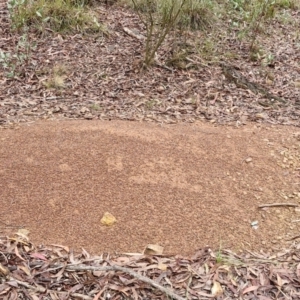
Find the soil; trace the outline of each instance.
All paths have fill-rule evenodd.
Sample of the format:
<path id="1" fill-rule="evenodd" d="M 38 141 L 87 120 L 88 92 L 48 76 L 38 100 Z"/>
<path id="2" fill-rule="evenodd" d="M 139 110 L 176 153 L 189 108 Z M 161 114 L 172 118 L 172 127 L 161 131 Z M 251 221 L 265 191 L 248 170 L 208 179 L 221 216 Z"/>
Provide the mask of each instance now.
<path id="1" fill-rule="evenodd" d="M 202 122 L 167 125 L 140 122 L 118 121 L 60 121 L 40 121 L 0 130 L 0 178 L 1 232 L 6 233 L 16 229 L 8 226 L 22 226 L 30 231 L 31 241 L 37 244 L 65 244 L 79 251 L 81 246 L 93 253 L 112 252 L 142 252 L 147 244 L 160 244 L 166 254 L 189 254 L 207 245 L 216 248 L 229 248 L 233 250 L 278 251 L 299 234 L 300 224 L 299 208 L 286 206 L 259 208 L 263 204 L 285 203 L 298 205 L 300 200 L 299 178 L 300 162 L 299 128 L 257 124 L 253 123 L 240 128 L 220 126 Z M 105 212 L 111 213 L 118 221 L 112 226 L 102 225 L 101 219 Z"/>

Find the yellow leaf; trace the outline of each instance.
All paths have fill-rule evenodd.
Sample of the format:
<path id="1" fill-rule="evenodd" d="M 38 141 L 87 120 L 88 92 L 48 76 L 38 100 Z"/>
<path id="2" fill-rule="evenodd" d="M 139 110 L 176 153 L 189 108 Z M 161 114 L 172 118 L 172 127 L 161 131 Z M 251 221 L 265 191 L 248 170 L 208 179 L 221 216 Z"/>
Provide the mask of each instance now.
<path id="1" fill-rule="evenodd" d="M 277 273 L 277 282 L 279 287 L 282 287 L 283 283 L 281 278 Z"/>
<path id="2" fill-rule="evenodd" d="M 102 224 L 109 226 L 113 225 L 116 221 L 116 219 L 113 215 L 108 212 L 105 212 L 105 213 L 102 218 L 101 221 Z"/>
<path id="3" fill-rule="evenodd" d="M 31 274 L 29 268 L 26 266 L 18 266 L 19 269 L 23 270 L 26 275 L 31 276 Z"/>
<path id="4" fill-rule="evenodd" d="M 213 286 L 211 290 L 213 296 L 215 297 L 220 296 L 223 292 L 222 288 L 219 282 L 215 281 L 214 280 Z"/>
<path id="5" fill-rule="evenodd" d="M 7 268 L 0 263 L 0 274 L 4 276 L 8 276 L 10 272 L 9 272 L 8 268 Z"/>
<path id="6" fill-rule="evenodd" d="M 30 232 L 30 231 L 24 228 L 19 229 L 16 233 L 17 235 L 27 240 L 28 240 L 28 236 Z"/>

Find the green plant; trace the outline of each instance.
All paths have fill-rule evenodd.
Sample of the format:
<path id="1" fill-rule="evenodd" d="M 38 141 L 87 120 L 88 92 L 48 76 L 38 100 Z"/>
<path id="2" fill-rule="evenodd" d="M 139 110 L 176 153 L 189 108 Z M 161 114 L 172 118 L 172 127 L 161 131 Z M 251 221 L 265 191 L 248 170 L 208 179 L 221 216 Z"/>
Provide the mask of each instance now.
<path id="1" fill-rule="evenodd" d="M 130 0 L 130 2 L 135 10 L 136 11 L 142 13 L 149 13 L 149 12 L 153 13 L 157 12 L 158 8 L 159 0 L 149 0 L 151 1 L 145 0 L 136 0 L 134 1 Z"/>
<path id="2" fill-rule="evenodd" d="M 180 69 L 185 69 L 188 63 L 186 59 L 188 54 L 184 49 L 179 49 L 178 51 L 174 51 L 171 58 L 167 60 L 167 65 L 170 66 Z"/>
<path id="3" fill-rule="evenodd" d="M 173 30 L 184 5 L 187 0 L 169 0 L 157 2 L 154 0 L 144 0 L 148 8 L 145 13 L 142 14 L 140 11 L 137 0 L 132 0 L 134 7 L 138 14 L 141 21 L 144 25 L 146 29 L 145 53 L 143 62 L 145 67 L 149 67 L 154 61 L 157 50 L 159 49 L 169 33 Z M 155 12 L 150 8 L 153 7 L 153 2 L 159 6 L 158 13 Z"/>
<path id="4" fill-rule="evenodd" d="M 7 53 L 1 50 L 0 51 L 0 62 L 3 68 L 7 71 L 6 76 L 9 77 L 14 77 L 15 73 L 16 65 L 13 61 L 12 59 L 12 55 L 9 52 Z"/>
<path id="5" fill-rule="evenodd" d="M 51 30 L 60 32 L 76 30 L 77 31 L 92 31 L 94 32 L 103 31 L 104 29 L 98 22 L 95 14 L 90 10 L 88 10 L 85 4 L 86 2 L 82 0 L 25 0 L 8 0 L 8 6 L 12 27 L 12 28 L 17 29 L 32 26 L 42 32 L 46 28 L 50 28 Z"/>
<path id="6" fill-rule="evenodd" d="M 99 104 L 95 103 L 90 106 L 91 110 L 97 111 L 101 110 L 101 106 Z"/>
<path id="7" fill-rule="evenodd" d="M 157 101 L 153 99 L 151 99 L 145 102 L 145 108 L 148 110 L 154 109 L 153 108 L 157 103 Z"/>
<path id="8" fill-rule="evenodd" d="M 257 38 L 261 33 L 265 31 L 266 22 L 270 19 L 275 17 L 279 6 L 279 2 L 287 1 L 289 0 L 255 0 L 251 1 L 245 0 L 230 0 L 227 6 L 228 13 L 230 17 L 231 24 L 234 30 L 239 30 L 238 34 L 239 38 L 250 38 L 250 51 L 255 52 Z"/>
<path id="9" fill-rule="evenodd" d="M 250 46 L 250 51 L 255 45 L 255 43 L 261 26 L 262 26 L 264 19 L 267 19 L 275 16 L 275 11 L 274 7 L 275 1 L 273 0 L 257 0 L 258 4 L 257 5 L 253 10 L 251 15 L 250 24 L 250 30 L 252 33 L 252 38 Z"/>
<path id="10" fill-rule="evenodd" d="M 257 33 L 260 28 L 263 25 L 264 21 L 275 16 L 276 10 L 276 0 L 255 0 L 251 1 L 245 0 L 230 0 L 226 8 L 231 19 L 231 24 L 232 22 L 233 27 L 240 27 L 247 33 L 253 33 L 253 32 Z"/>
<path id="11" fill-rule="evenodd" d="M 276 20 L 282 24 L 288 25 L 286 24 L 294 25 L 296 29 L 298 25 L 298 21 L 294 19 L 292 15 L 290 10 L 286 9 L 283 9 L 279 11 L 276 16 Z"/>
<path id="12" fill-rule="evenodd" d="M 224 258 L 222 254 L 221 247 L 221 245 L 219 249 L 216 253 L 216 263 L 219 264 L 223 262 L 224 262 Z"/>
<path id="13" fill-rule="evenodd" d="M 215 18 L 214 13 L 217 9 L 215 8 L 217 7 L 215 2 L 208 0 L 187 0 L 184 4 L 182 8 L 182 12 L 179 17 L 178 23 L 180 27 L 191 29 L 193 30 L 206 29 L 211 26 Z"/>
<path id="14" fill-rule="evenodd" d="M 30 43 L 27 32 L 26 34 L 25 32 L 20 38 L 17 44 L 13 53 L 11 52 L 5 52 L 1 50 L 0 51 L 0 63 L 6 72 L 6 76 L 10 78 L 13 78 L 22 73 L 22 68 L 29 63 L 29 60 L 31 55 L 31 51 L 35 49 L 36 45 L 32 43 Z"/>
<path id="15" fill-rule="evenodd" d="M 262 60 L 262 64 L 265 66 L 272 64 L 274 60 L 274 55 L 271 53 L 269 53 L 265 55 L 264 56 Z"/>
<path id="16" fill-rule="evenodd" d="M 202 58 L 206 60 L 213 61 L 215 61 L 217 57 L 217 47 L 218 49 L 215 39 L 214 41 L 214 37 L 208 37 L 199 43 L 199 44 L 197 48 L 197 51 L 201 57 Z"/>
<path id="17" fill-rule="evenodd" d="M 58 64 L 54 66 L 49 77 L 44 83 L 44 85 L 48 88 L 61 89 L 65 87 L 65 80 L 67 77 L 67 70 L 66 66 L 61 64 Z"/>
<path id="18" fill-rule="evenodd" d="M 210 0 L 185 0 L 177 22 L 181 28 L 186 28 L 194 30 L 204 29 L 211 25 L 213 21 L 217 6 L 217 2 Z M 174 1 L 158 0 L 137 0 L 128 2 L 128 0 L 122 0 L 123 3 L 128 4 L 132 4 L 133 8 L 137 11 L 141 13 L 147 13 L 151 12 L 152 14 L 156 13 L 162 16 L 164 14 L 166 6 L 174 5 Z"/>
<path id="19" fill-rule="evenodd" d="M 257 44 L 255 44 L 251 46 L 250 51 L 250 57 L 251 61 L 259 61 L 263 58 L 264 54 L 264 50 Z"/>
<path id="20" fill-rule="evenodd" d="M 300 4 L 299 1 L 295 0 L 276 0 L 275 3 L 276 6 L 280 8 L 289 9 L 296 9 L 298 8 Z"/>

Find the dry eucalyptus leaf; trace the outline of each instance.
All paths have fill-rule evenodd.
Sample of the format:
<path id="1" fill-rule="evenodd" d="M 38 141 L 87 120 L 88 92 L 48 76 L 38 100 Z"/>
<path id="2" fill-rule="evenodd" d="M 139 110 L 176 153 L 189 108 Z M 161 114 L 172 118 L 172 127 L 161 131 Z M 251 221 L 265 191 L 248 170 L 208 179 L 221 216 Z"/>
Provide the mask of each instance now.
<path id="1" fill-rule="evenodd" d="M 214 280 L 213 286 L 211 290 L 213 296 L 215 297 L 220 296 L 223 292 L 223 290 L 219 282 L 215 281 Z"/>
<path id="2" fill-rule="evenodd" d="M 21 266 L 19 266 L 19 270 L 20 268 L 27 276 L 31 276 L 31 273 L 29 268 L 25 265 Z"/>
<path id="3" fill-rule="evenodd" d="M 0 263 L 0 275 L 7 276 L 9 274 L 9 270 Z"/>
<path id="4" fill-rule="evenodd" d="M 28 236 L 30 232 L 30 231 L 24 228 L 19 229 L 16 233 L 17 235 L 21 237 L 26 239 L 27 240 L 28 240 Z"/>

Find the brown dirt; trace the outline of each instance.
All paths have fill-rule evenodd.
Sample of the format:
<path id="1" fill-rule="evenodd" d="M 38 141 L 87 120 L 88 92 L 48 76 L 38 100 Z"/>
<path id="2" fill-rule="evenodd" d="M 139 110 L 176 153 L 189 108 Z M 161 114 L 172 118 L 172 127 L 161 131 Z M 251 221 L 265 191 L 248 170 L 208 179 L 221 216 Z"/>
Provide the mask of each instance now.
<path id="1" fill-rule="evenodd" d="M 148 243 L 165 246 L 165 253 L 190 253 L 206 245 L 231 249 L 278 250 L 291 238 L 298 234 L 300 223 L 293 220 L 300 219 L 297 208 L 278 207 L 258 210 L 258 205 L 268 203 L 291 203 L 298 204 L 300 199 L 299 180 L 300 157 L 299 128 L 251 124 L 241 128 L 215 126 L 205 123 L 166 125 L 120 121 L 40 121 L 11 129 L 2 129 L 0 143 L 0 204 L 2 208 L 0 221 L 6 224 L 24 226 L 31 231 L 31 240 L 36 243 L 47 243 L 66 244 L 77 249 L 83 247 L 92 252 L 141 252 Z M 117 219 L 117 223 L 111 227 L 104 227 L 100 221 L 105 212 L 111 212 Z M 258 230 L 251 227 L 252 221 L 258 221 Z M 2 223 L 0 231 L 4 232 L 8 229 Z"/>

